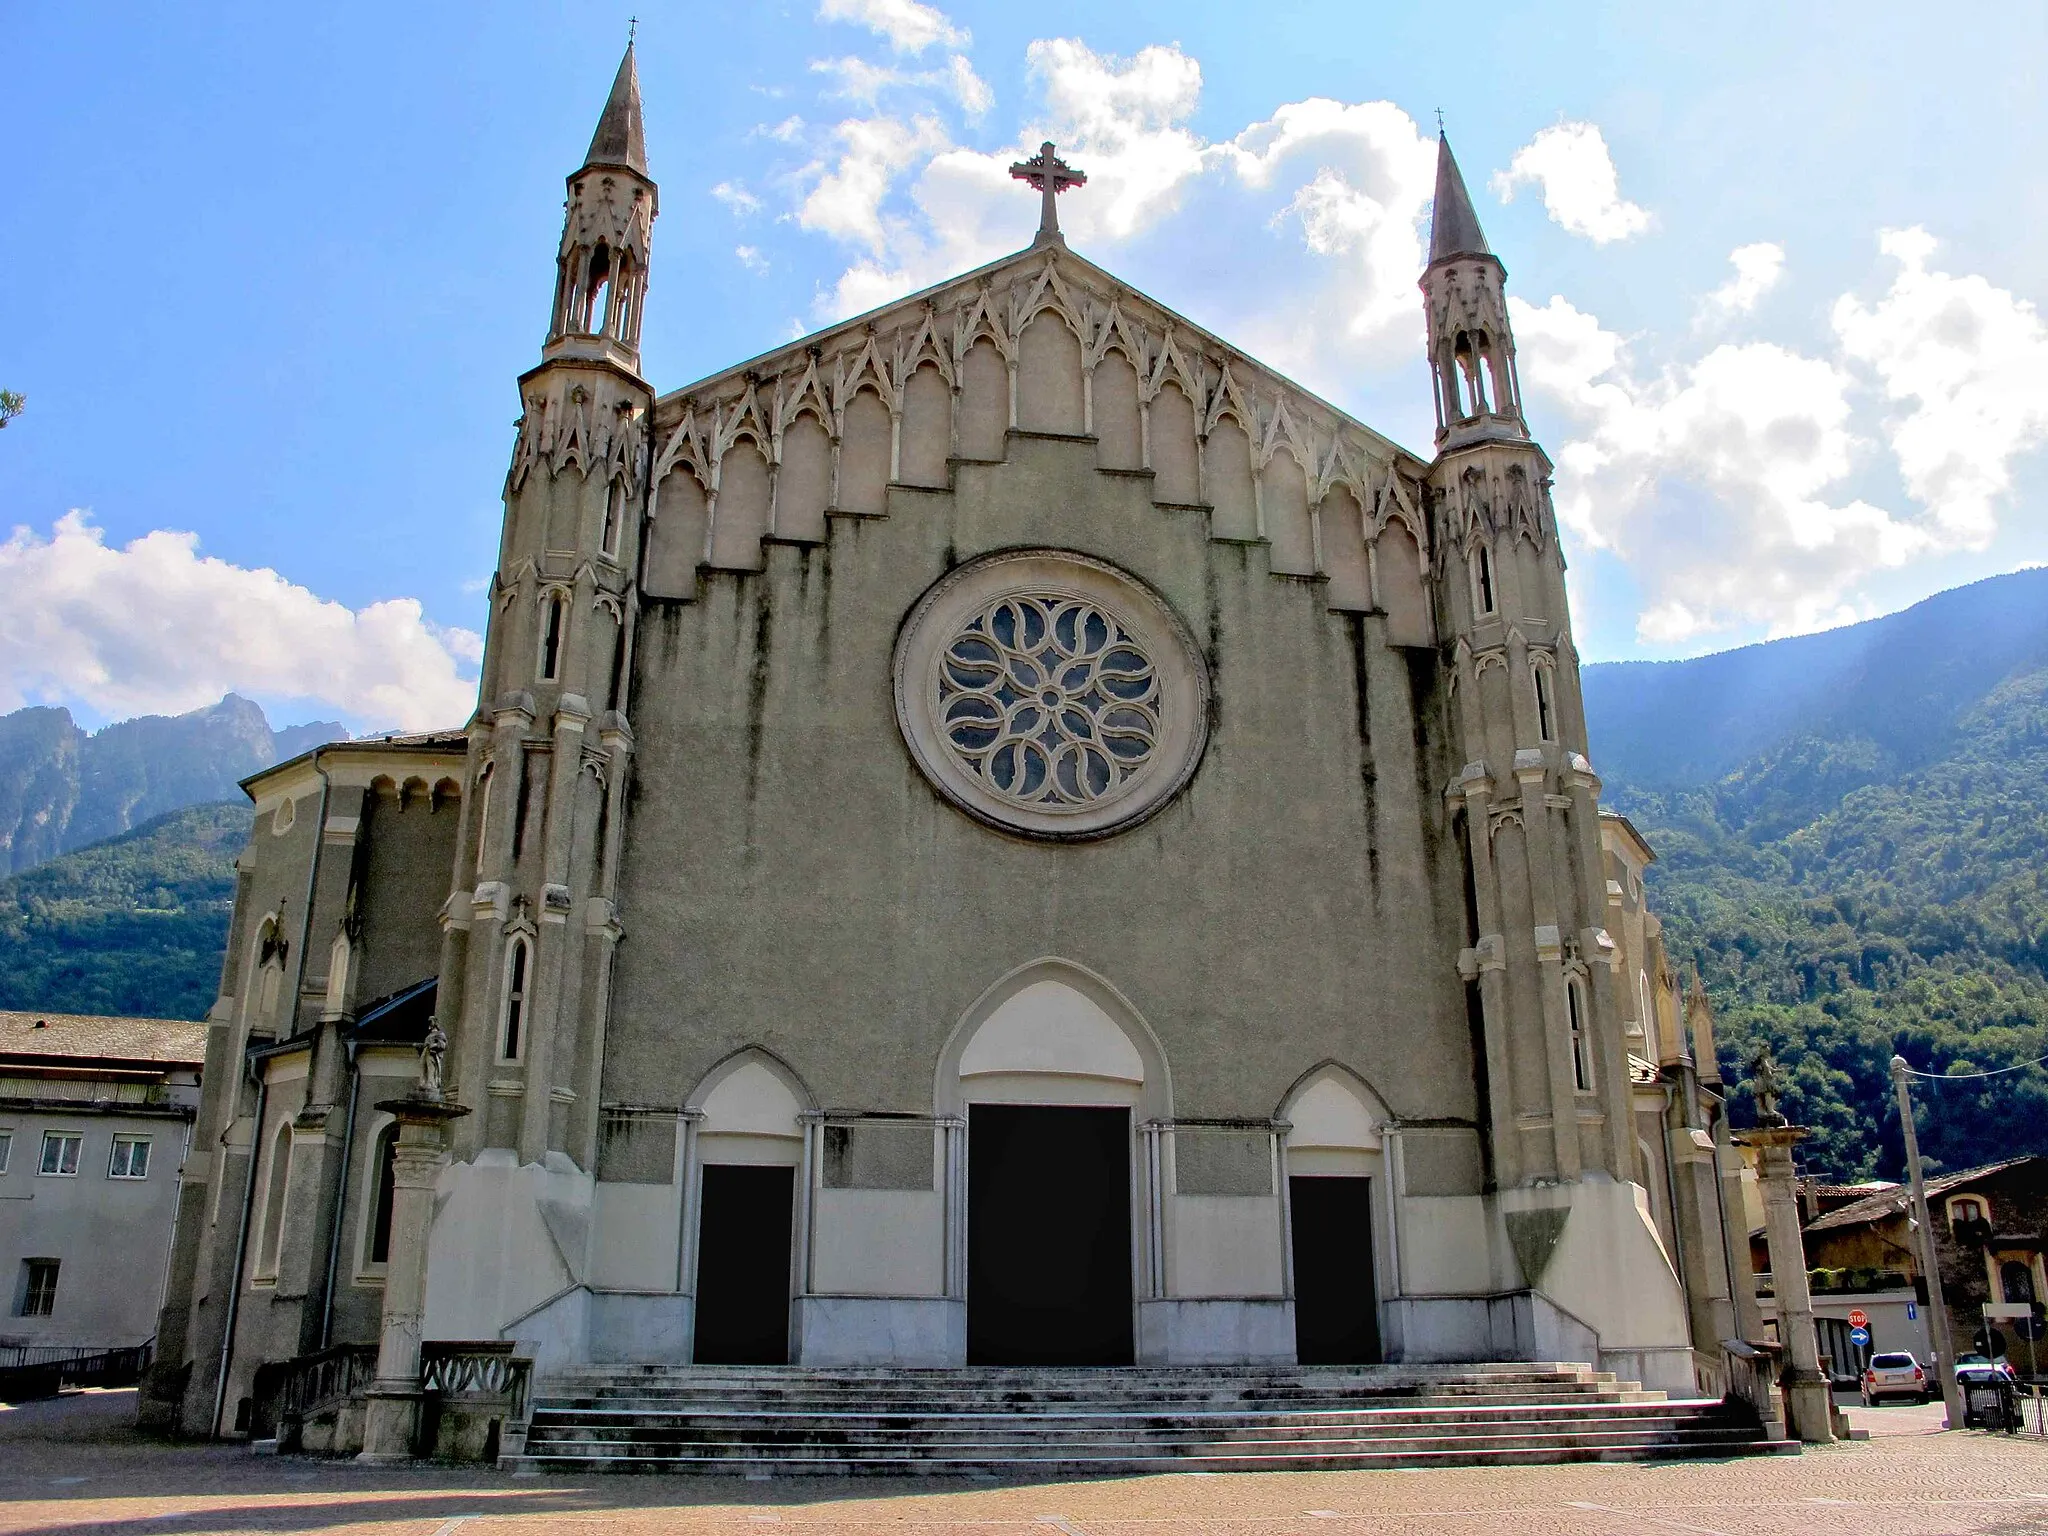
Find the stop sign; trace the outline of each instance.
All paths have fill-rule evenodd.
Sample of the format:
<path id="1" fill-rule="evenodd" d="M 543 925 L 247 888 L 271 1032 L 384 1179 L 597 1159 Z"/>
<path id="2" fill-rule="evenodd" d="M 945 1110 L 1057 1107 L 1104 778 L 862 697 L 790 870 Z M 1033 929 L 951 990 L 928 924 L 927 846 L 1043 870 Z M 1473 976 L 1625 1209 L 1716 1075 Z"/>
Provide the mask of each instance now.
<path id="1" fill-rule="evenodd" d="M 1852 1328 L 1867 1328 L 1869 1319 L 1863 1308 L 1852 1308 L 1848 1314 L 1847 1320 Z"/>

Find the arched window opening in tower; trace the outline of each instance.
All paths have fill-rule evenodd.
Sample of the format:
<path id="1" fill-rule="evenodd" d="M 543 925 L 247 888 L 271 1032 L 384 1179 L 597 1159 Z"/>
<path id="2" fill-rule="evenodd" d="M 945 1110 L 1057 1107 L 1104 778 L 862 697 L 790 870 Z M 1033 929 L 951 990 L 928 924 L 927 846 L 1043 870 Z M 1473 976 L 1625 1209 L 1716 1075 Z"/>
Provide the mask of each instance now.
<path id="1" fill-rule="evenodd" d="M 509 949 L 506 964 L 506 980 L 501 1015 L 499 1059 L 501 1063 L 511 1064 L 520 1061 L 523 1044 L 523 1019 L 530 960 L 530 946 L 523 936 L 514 939 Z"/>
<path id="2" fill-rule="evenodd" d="M 601 240 L 590 255 L 586 272 L 580 309 L 577 319 L 577 329 L 588 334 L 604 334 L 606 330 L 607 312 L 613 275 L 611 255 L 608 245 Z"/>
<path id="3" fill-rule="evenodd" d="M 1567 980 L 1567 1001 L 1571 1056 L 1575 1087 L 1580 1092 L 1590 1092 L 1593 1085 L 1591 1046 L 1586 1027 L 1586 1010 L 1582 979 L 1573 977 Z"/>
<path id="4" fill-rule="evenodd" d="M 491 807 L 491 796 L 494 765 L 486 761 L 479 773 L 476 792 L 478 803 L 478 812 L 475 837 L 474 861 L 477 872 L 481 875 L 485 864 Z"/>
<path id="5" fill-rule="evenodd" d="M 1475 547 L 1473 570 L 1475 598 L 1477 609 L 1482 616 L 1493 614 L 1496 610 L 1495 583 L 1490 550 L 1483 542 Z"/>
<path id="6" fill-rule="evenodd" d="M 562 647 L 567 619 L 567 603 L 565 595 L 558 591 L 549 595 L 544 601 L 544 614 L 539 661 L 539 676 L 541 681 L 553 681 L 558 678 Z"/>
<path id="7" fill-rule="evenodd" d="M 1469 416 L 1485 415 L 1489 410 L 1480 356 L 1486 344 L 1485 333 L 1460 332 L 1455 347 L 1455 356 L 1470 402 Z"/>
<path id="8" fill-rule="evenodd" d="M 264 1224 L 257 1271 L 259 1276 L 274 1277 L 279 1268 L 292 1153 L 292 1133 L 290 1123 L 278 1127 L 273 1142 L 264 1208 Z"/>
<path id="9" fill-rule="evenodd" d="M 1512 368 L 1502 350 L 1492 345 L 1489 339 L 1484 356 L 1496 414 L 1507 415 L 1518 414 L 1519 408 L 1512 380 Z"/>
<path id="10" fill-rule="evenodd" d="M 1537 714 L 1537 721 L 1540 740 L 1547 743 L 1555 740 L 1554 717 L 1550 668 L 1539 661 L 1531 665 Z"/>
<path id="11" fill-rule="evenodd" d="M 367 1255 L 368 1263 L 381 1264 L 388 1263 L 395 1187 L 395 1149 L 399 1127 L 394 1124 L 385 1128 L 378 1136 L 374 1153 L 376 1176 L 370 1238 Z"/>
<path id="12" fill-rule="evenodd" d="M 625 511 L 626 489 L 623 481 L 614 479 L 610 484 L 607 492 L 600 548 L 606 556 L 614 559 L 618 556 Z"/>

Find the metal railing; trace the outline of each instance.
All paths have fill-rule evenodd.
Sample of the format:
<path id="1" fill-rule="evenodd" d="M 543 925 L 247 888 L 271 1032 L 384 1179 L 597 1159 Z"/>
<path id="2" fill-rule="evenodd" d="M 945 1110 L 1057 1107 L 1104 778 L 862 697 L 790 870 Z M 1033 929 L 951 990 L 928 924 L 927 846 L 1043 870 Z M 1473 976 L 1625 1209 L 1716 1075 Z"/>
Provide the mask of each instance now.
<path id="1" fill-rule="evenodd" d="M 153 1361 L 154 1340 L 137 1345 L 113 1348 L 57 1345 L 40 1346 L 14 1345 L 0 1346 L 0 1400 L 12 1400 L 53 1395 L 64 1387 L 121 1387 L 135 1384 Z"/>

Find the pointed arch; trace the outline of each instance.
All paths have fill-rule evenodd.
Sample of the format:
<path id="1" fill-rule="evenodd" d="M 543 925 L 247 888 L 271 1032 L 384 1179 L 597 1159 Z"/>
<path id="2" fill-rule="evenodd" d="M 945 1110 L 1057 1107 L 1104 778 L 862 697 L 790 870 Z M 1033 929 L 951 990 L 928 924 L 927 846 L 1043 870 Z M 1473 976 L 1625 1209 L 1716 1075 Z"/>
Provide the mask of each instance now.
<path id="1" fill-rule="evenodd" d="M 1382 1094 L 1360 1073 L 1343 1063 L 1328 1057 L 1301 1074 L 1281 1098 L 1275 1117 L 1290 1126 L 1285 1141 L 1291 1166 L 1296 1172 L 1372 1174 L 1384 1149 L 1384 1131 L 1397 1120 Z"/>
<path id="2" fill-rule="evenodd" d="M 759 1045 L 746 1045 L 715 1062 L 685 1099 L 685 1110 L 696 1122 L 694 1142 L 699 1164 L 797 1165 L 802 1159 L 805 1117 L 817 1110 L 817 1100 L 800 1075 L 781 1057 Z"/>
<path id="3" fill-rule="evenodd" d="M 934 1107 L 940 1116 L 961 1116 L 970 1100 L 1057 1103 L 1131 1104 L 1140 1118 L 1170 1118 L 1172 1101 L 1170 1074 L 1163 1045 L 1135 1005 L 1105 977 L 1078 962 L 1050 955 L 1020 965 L 996 980 L 963 1012 L 939 1053 L 934 1080 Z"/>

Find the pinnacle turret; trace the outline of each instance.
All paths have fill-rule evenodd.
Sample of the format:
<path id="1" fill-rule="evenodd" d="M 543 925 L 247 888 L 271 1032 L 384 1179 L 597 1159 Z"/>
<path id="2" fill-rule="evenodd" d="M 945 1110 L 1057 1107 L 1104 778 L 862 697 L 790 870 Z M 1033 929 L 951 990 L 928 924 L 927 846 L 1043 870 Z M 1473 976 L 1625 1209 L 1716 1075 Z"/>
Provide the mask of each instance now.
<path id="1" fill-rule="evenodd" d="M 644 177 L 648 174 L 640 92 L 633 44 L 629 42 L 586 156 L 585 167 L 617 166 L 632 170 Z"/>
<path id="2" fill-rule="evenodd" d="M 1464 181 L 1446 137 L 1440 134 L 1432 221 L 1429 263 L 1433 265 L 1455 256 L 1488 256 L 1492 254 L 1481 229 Z"/>

